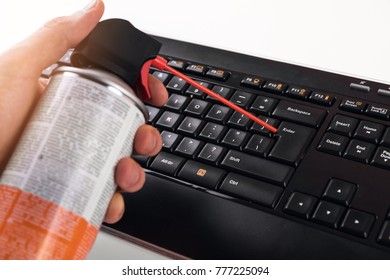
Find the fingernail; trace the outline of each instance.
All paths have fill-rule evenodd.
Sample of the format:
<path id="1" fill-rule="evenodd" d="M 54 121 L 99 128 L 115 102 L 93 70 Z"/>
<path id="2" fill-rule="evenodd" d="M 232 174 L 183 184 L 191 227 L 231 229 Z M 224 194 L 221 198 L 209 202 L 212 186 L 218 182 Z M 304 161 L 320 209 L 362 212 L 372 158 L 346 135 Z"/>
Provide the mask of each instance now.
<path id="1" fill-rule="evenodd" d="M 140 177 L 139 172 L 133 172 L 133 176 L 130 177 L 128 181 L 129 185 L 133 185 L 137 183 L 138 182 Z"/>
<path id="2" fill-rule="evenodd" d="M 95 6 L 96 6 L 96 5 L 98 1 L 99 0 L 92 0 L 92 1 L 80 11 L 85 12 L 86 12 Z"/>

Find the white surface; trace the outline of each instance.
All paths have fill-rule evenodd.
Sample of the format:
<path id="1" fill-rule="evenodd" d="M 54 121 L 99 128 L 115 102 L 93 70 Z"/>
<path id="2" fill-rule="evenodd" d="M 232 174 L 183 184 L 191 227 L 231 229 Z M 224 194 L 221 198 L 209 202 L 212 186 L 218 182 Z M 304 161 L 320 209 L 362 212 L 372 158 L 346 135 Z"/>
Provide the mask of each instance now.
<path id="1" fill-rule="evenodd" d="M 390 0 L 356 1 L 328 0 L 327 1 L 279 0 L 268 1 L 250 0 L 206 0 L 188 1 L 170 0 L 160 1 L 141 0 L 137 1 L 113 0 L 106 0 L 106 12 L 104 18 L 118 17 L 127 19 L 141 30 L 157 35 L 184 40 L 254 55 L 337 72 L 348 73 L 352 75 L 390 83 L 390 37 L 389 33 L 390 23 Z M 33 0 L 7 0 L 0 9 L 0 52 L 31 33 L 46 21 L 56 16 L 70 14 L 86 5 L 89 0 Z M 138 247 L 104 234 L 100 234 L 90 258 L 158 258 L 163 256 L 148 253 Z"/>

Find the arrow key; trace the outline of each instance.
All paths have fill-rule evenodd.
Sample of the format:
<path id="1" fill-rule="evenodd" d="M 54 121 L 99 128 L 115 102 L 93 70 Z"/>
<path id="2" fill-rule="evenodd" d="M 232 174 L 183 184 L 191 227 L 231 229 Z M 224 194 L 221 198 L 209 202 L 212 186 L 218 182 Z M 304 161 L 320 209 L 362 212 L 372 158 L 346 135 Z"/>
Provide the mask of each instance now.
<path id="1" fill-rule="evenodd" d="M 355 235 L 359 237 L 366 238 L 367 238 L 373 225 L 375 221 L 375 217 L 374 215 L 357 210 L 353 209 L 349 209 L 341 224 L 340 229 L 344 231 Z"/>
<path id="2" fill-rule="evenodd" d="M 286 205 L 284 208 L 284 212 L 298 216 L 307 219 L 311 216 L 312 211 L 314 208 L 317 202 L 317 198 L 302 193 L 294 192 L 290 196 Z"/>
<path id="3" fill-rule="evenodd" d="M 350 204 L 353 197 L 357 189 L 357 185 L 352 183 L 341 180 L 334 178 L 332 178 L 329 182 L 323 195 L 323 198 L 333 201 L 333 202 L 347 206 Z"/>
<path id="4" fill-rule="evenodd" d="M 342 216 L 345 211 L 345 207 L 343 207 L 339 205 L 325 201 L 320 201 L 313 215 L 312 220 L 319 223 L 329 226 L 333 228 L 337 228 L 341 219 Z"/>

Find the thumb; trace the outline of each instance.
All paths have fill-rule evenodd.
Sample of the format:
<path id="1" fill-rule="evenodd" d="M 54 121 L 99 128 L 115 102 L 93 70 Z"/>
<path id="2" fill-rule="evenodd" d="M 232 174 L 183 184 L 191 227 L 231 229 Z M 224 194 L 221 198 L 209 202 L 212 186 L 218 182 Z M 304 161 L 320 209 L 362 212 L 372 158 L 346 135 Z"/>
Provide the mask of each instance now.
<path id="1" fill-rule="evenodd" d="M 26 75 L 39 77 L 42 70 L 58 61 L 64 55 L 68 49 L 76 46 L 88 35 L 97 24 L 102 16 L 104 11 L 104 5 L 102 0 L 95 0 L 82 10 L 77 12 L 70 16 L 56 18 L 48 22 L 42 27 L 25 40 L 20 43 L 11 50 L 10 58 L 19 65 L 26 65 Z"/>

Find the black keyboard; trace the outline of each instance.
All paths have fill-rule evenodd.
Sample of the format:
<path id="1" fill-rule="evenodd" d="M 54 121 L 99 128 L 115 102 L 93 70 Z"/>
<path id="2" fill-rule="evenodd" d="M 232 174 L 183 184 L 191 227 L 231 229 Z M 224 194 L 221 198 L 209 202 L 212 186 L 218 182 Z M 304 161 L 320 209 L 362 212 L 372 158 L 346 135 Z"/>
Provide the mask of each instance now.
<path id="1" fill-rule="evenodd" d="M 204 93 L 169 73 L 152 69 L 151 73 L 165 84 L 170 95 L 167 104 L 161 108 L 149 106 L 149 123 L 158 128 L 163 139 L 163 149 L 156 157 L 133 156 L 147 171 L 146 185 L 139 193 L 125 194 L 126 210 L 123 220 L 114 225 L 105 225 L 104 229 L 123 238 L 131 237 L 189 258 L 202 259 L 390 259 L 390 85 L 360 79 L 167 39 L 155 37 L 164 44 L 160 54 L 169 61 L 169 65 L 191 77 L 203 85 L 279 129 L 275 135 L 241 114 L 223 105 Z"/>

